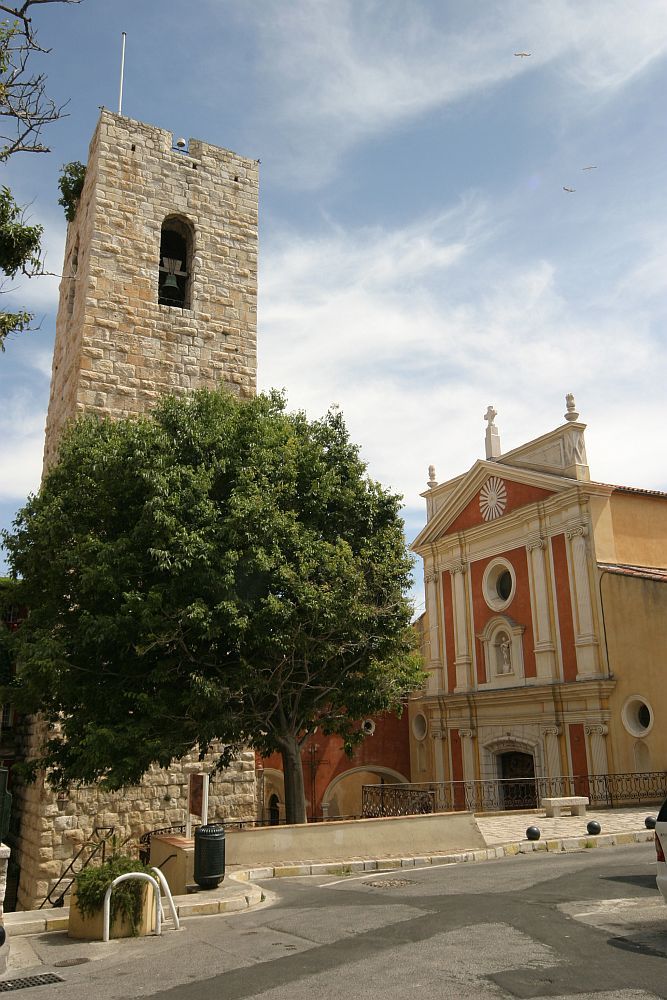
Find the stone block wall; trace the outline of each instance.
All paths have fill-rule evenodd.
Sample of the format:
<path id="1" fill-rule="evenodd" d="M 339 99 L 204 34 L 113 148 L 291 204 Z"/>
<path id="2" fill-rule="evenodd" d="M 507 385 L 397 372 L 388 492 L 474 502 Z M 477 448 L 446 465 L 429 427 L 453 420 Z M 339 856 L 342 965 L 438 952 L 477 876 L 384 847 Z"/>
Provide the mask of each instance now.
<path id="1" fill-rule="evenodd" d="M 238 821 L 252 819 L 257 815 L 254 752 L 243 750 L 230 767 L 222 771 L 215 771 L 216 753 L 211 751 L 202 762 L 195 752 L 173 762 L 168 769 L 150 768 L 139 785 L 128 787 L 116 792 L 105 792 L 93 785 L 71 790 L 67 795 L 57 794 L 45 782 L 42 775 L 34 784 L 14 786 L 15 808 L 22 819 L 15 856 L 20 869 L 17 909 L 30 909 L 39 906 L 81 847 L 93 838 L 95 828 L 112 828 L 115 847 L 125 853 L 136 855 L 141 835 L 151 830 L 184 824 L 187 818 L 188 775 L 206 771 L 210 775 L 208 821 Z M 30 719 L 27 728 L 28 754 L 37 747 L 45 729 L 37 719 Z"/>

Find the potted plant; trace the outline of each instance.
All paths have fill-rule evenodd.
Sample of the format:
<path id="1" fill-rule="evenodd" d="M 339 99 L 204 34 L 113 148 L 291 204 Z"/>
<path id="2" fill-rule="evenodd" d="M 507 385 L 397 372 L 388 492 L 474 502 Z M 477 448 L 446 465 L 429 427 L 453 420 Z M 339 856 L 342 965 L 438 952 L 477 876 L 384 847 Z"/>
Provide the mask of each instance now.
<path id="1" fill-rule="evenodd" d="M 109 887 L 119 875 L 132 872 L 142 872 L 154 876 L 153 870 L 137 859 L 124 855 L 116 855 L 101 865 L 86 867 L 76 875 L 70 905 L 68 936 L 75 938 L 103 940 L 103 914 L 104 898 Z M 155 908 L 152 887 L 146 881 L 137 879 L 124 881 L 114 888 L 111 895 L 110 922 L 110 938 L 149 935 L 154 930 Z"/>

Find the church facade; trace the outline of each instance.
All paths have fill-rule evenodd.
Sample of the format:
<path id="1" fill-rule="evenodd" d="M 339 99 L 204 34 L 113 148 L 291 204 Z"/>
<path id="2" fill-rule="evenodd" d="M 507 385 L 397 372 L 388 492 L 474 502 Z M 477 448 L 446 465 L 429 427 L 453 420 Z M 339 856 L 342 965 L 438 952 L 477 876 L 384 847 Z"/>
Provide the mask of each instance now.
<path id="1" fill-rule="evenodd" d="M 443 782 L 443 806 L 505 807 L 536 805 L 536 788 L 601 797 L 612 776 L 627 788 L 648 772 L 664 771 L 667 758 L 667 696 L 663 682 L 667 663 L 667 493 L 594 482 L 589 475 L 584 429 L 570 395 L 563 425 L 503 455 L 493 409 L 487 410 L 486 456 L 464 474 L 439 484 L 432 466 L 426 494 L 427 523 L 411 547 L 424 561 L 426 609 L 418 625 L 428 678 L 427 687 L 410 701 L 411 781 Z"/>

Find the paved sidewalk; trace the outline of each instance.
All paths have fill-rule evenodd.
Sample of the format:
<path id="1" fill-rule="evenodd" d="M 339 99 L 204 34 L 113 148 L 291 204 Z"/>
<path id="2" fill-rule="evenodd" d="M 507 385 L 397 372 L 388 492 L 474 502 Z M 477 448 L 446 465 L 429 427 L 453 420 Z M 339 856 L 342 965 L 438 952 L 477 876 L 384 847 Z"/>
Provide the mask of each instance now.
<path id="1" fill-rule="evenodd" d="M 495 846 L 524 840 L 526 828 L 532 825 L 540 827 L 542 840 L 588 836 L 586 828 L 589 821 L 596 820 L 600 823 L 602 834 L 638 832 L 646 830 L 644 819 L 650 815 L 657 816 L 659 805 L 651 805 L 638 808 L 627 808 L 611 810 L 588 810 L 586 815 L 579 817 L 563 816 L 559 818 L 546 818 L 544 810 L 535 810 L 523 812 L 504 812 L 500 814 L 475 814 L 475 820 L 488 846 Z"/>

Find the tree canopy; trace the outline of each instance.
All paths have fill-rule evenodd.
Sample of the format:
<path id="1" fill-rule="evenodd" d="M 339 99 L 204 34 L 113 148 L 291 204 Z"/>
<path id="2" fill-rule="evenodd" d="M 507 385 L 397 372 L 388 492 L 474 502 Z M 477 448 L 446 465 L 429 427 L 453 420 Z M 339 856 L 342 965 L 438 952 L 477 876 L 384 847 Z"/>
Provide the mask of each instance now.
<path id="1" fill-rule="evenodd" d="M 33 55 L 48 52 L 39 42 L 31 16 L 33 6 L 48 3 L 76 4 L 81 0 L 24 0 L 16 4 L 0 2 L 0 164 L 16 153 L 49 151 L 43 140 L 43 128 L 63 116 L 64 106 L 56 104 L 47 94 L 45 73 L 33 71 Z M 0 190 L 0 269 L 9 280 L 19 273 L 29 277 L 43 273 L 41 249 L 42 227 L 26 223 L 26 210 L 16 202 L 9 188 L 3 186 Z M 0 313 L 0 350 L 4 350 L 5 340 L 10 333 L 30 329 L 33 317 L 27 310 L 9 311 L 2 309 Z M 6 291 L 4 280 L 0 285 L 0 292 Z"/>
<path id="2" fill-rule="evenodd" d="M 221 764 L 242 744 L 283 755 L 288 820 L 306 820 L 299 746 L 317 728 L 340 735 L 350 747 L 363 737 L 358 720 L 384 710 L 400 710 L 403 698 L 422 681 L 405 594 L 410 582 L 410 561 L 404 545 L 399 498 L 370 480 L 339 412 L 331 411 L 318 421 L 287 410 L 284 399 L 276 393 L 241 402 L 227 393 L 201 391 L 188 398 L 164 398 L 148 418 L 114 421 L 77 421 L 61 444 L 60 459 L 4 538 L 28 618 L 15 635 L 20 667 L 9 698 L 24 711 L 41 711 L 56 727 L 34 767 L 48 767 L 53 784 L 103 779 L 110 788 L 137 781 L 153 761 L 163 766 L 198 745 L 202 752 L 218 739 L 228 747 Z"/>

